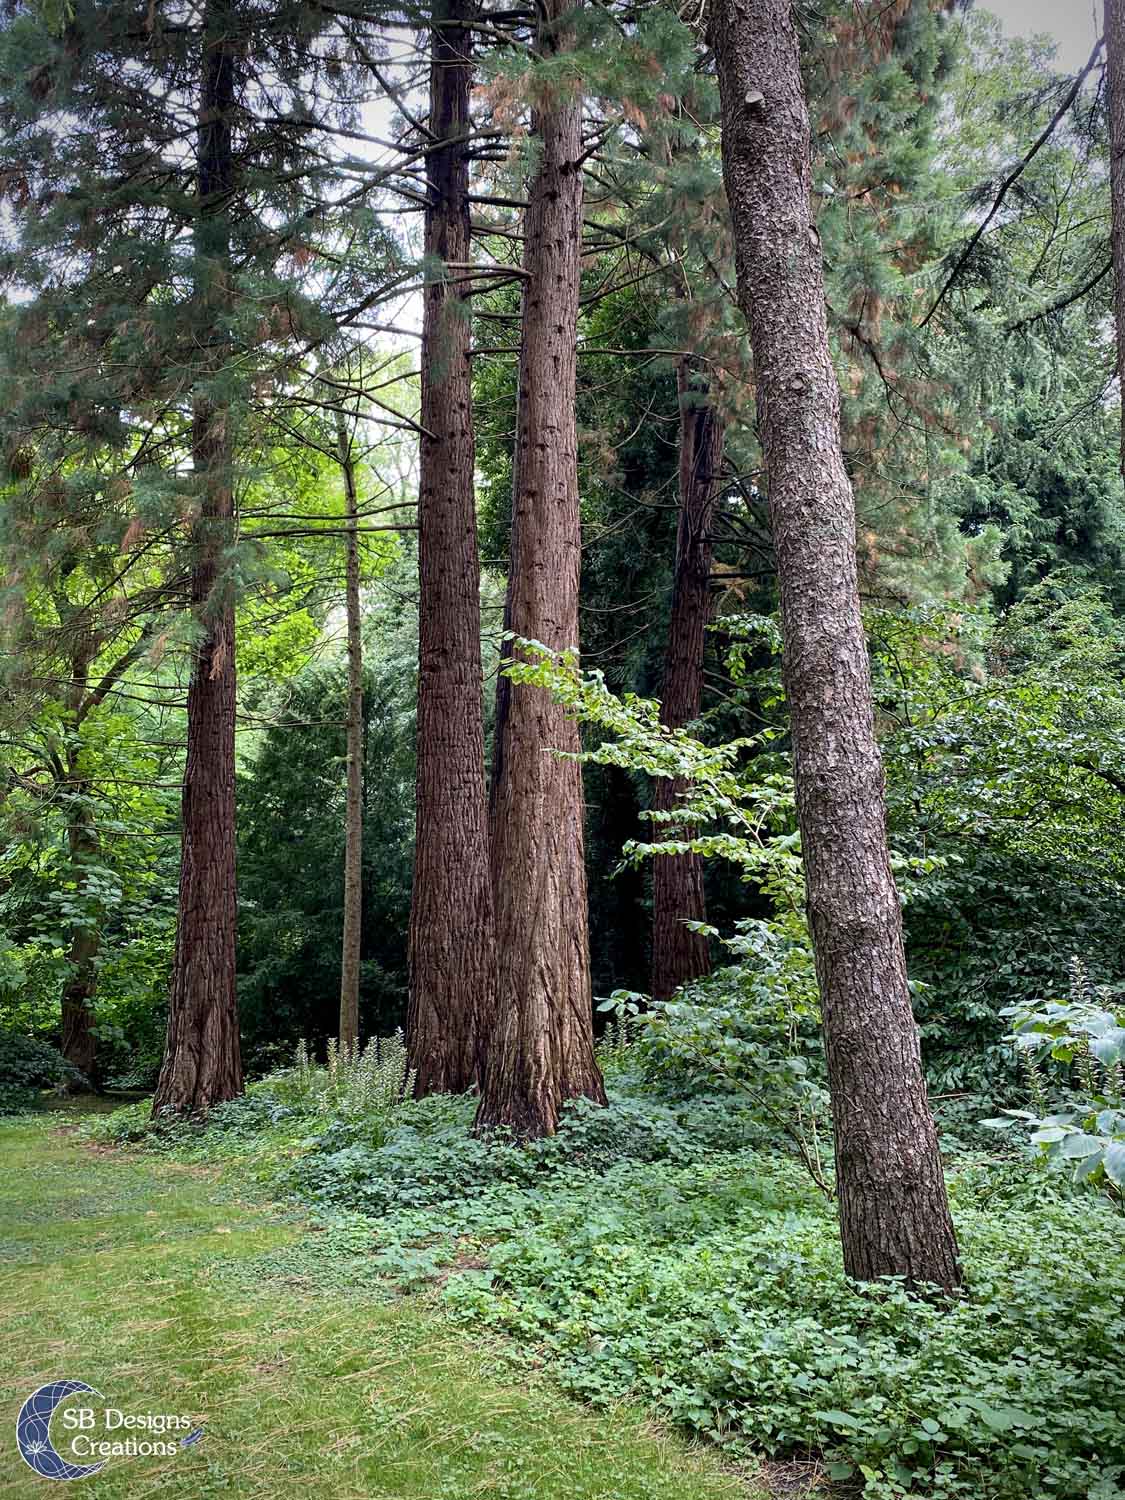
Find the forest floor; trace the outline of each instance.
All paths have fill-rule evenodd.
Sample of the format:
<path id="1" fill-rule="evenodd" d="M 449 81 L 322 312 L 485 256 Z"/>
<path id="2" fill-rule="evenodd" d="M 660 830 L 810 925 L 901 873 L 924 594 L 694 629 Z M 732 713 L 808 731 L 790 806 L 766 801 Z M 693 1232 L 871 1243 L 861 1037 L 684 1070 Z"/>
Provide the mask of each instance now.
<path id="1" fill-rule="evenodd" d="M 185 1414 L 205 1428 L 200 1443 L 170 1457 L 115 1457 L 80 1489 L 93 1500 L 158 1496 L 324 1497 L 338 1500 L 707 1500 L 764 1500 L 765 1492 L 705 1451 L 690 1448 L 628 1405 L 596 1414 L 507 1366 L 503 1349 L 451 1330 L 432 1301 L 317 1283 L 298 1250 L 312 1231 L 296 1216 L 223 1184 L 210 1169 L 90 1147 L 49 1114 L 0 1124 L 0 1327 L 4 1356 L 0 1373 L 0 1496 L 42 1496 L 47 1482 L 33 1475 L 16 1453 L 13 1430 L 19 1405 L 41 1384 L 63 1378 L 85 1381 L 122 1411 Z"/>

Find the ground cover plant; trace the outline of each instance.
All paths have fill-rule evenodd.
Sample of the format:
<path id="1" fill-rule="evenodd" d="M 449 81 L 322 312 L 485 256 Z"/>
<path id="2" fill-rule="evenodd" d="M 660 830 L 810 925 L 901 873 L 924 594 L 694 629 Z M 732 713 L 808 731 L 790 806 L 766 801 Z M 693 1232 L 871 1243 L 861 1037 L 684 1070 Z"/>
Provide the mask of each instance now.
<path id="1" fill-rule="evenodd" d="M 206 1430 L 175 1463 L 70 1474 L 93 1494 L 657 1500 L 727 1495 L 882 1500 L 1125 1500 L 1125 0 L 1077 6 L 965 0 L 5 0 L 0 15 L 0 1239 L 12 1380 L 0 1492 L 58 1476 L 50 1402 L 77 1381 L 152 1408 L 183 1397 Z"/>
<path id="2" fill-rule="evenodd" d="M 605 1054 L 611 1092 L 607 1110 L 577 1102 L 554 1137 L 530 1144 L 473 1135 L 473 1100 L 442 1095 L 415 1102 L 385 1094 L 380 1105 L 358 1115 L 350 1110 L 339 1064 L 310 1081 L 307 1061 L 267 1077 L 200 1125 L 151 1123 L 142 1103 L 98 1118 L 87 1128 L 98 1140 L 139 1144 L 182 1159 L 215 1165 L 313 1213 L 312 1260 L 270 1254 L 244 1267 L 250 1278 L 315 1273 L 384 1294 L 392 1287 L 435 1298 L 455 1324 L 506 1339 L 517 1366 L 546 1369 L 562 1389 L 601 1408 L 632 1399 L 734 1458 L 813 1463 L 822 1477 L 873 1496 L 1072 1496 L 1111 1500 L 1125 1492 L 1125 1415 L 1115 1394 L 1125 1387 L 1125 1267 L 1120 1252 L 1123 1219 L 1112 1200 L 992 1133 L 994 1150 L 958 1146 L 949 1157 L 950 1191 L 967 1280 L 962 1296 L 928 1299 L 892 1282 L 867 1286 L 847 1280 L 838 1262 L 834 1209 L 793 1144 L 735 1087 L 702 1097 L 669 1087 L 666 1034 L 651 1049 L 610 1038 Z"/>

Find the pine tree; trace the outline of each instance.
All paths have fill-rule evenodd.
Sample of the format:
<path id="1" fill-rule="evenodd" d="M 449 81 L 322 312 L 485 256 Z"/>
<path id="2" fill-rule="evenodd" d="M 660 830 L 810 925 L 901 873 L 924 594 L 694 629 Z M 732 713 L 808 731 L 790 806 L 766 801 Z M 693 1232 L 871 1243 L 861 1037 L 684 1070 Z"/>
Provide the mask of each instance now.
<path id="1" fill-rule="evenodd" d="M 301 6 L 214 2 L 197 18 L 173 24 L 158 10 L 86 2 L 72 6 L 57 31 L 35 7 L 17 11 L 0 36 L 4 167 L 21 181 L 9 239 L 9 271 L 34 294 L 8 317 L 3 358 L 10 401 L 3 416 L 9 454 L 30 450 L 34 474 L 53 473 L 58 522 L 71 528 L 71 495 L 85 494 L 99 546 L 125 492 L 131 512 L 121 571 L 142 574 L 157 545 L 169 545 L 178 560 L 162 602 L 180 615 L 168 642 L 190 653 L 188 760 L 184 797 L 181 931 L 172 990 L 168 1053 L 156 1107 L 195 1112 L 240 1087 L 234 995 L 234 603 L 246 553 L 239 543 L 235 501 L 256 452 L 269 451 L 271 423 L 284 425 L 295 381 L 306 375 L 306 352 L 332 340 L 349 306 L 369 292 L 371 267 L 363 254 L 326 281 L 321 267 L 338 233 L 377 251 L 377 235 L 359 239 L 345 208 L 326 232 L 325 195 L 334 173 L 319 138 L 349 118 L 348 70 L 330 17 Z M 185 151 L 183 120 L 197 115 L 198 153 Z M 57 132 L 60 113 L 74 128 Z"/>
<path id="2" fill-rule="evenodd" d="M 1117 367 L 1119 379 L 1125 368 L 1125 7 L 1120 0 L 1105 0 L 1105 40 L 1108 71 L 1108 111 L 1110 154 L 1111 238 L 1114 273 L 1114 309 L 1117 350 Z M 1125 402 L 1122 402 L 1121 471 L 1125 477 Z"/>
<path id="3" fill-rule="evenodd" d="M 187 701 L 187 755 L 183 782 L 181 874 L 165 1054 L 153 1102 L 153 1113 L 197 1114 L 242 1092 L 242 1077 L 236 987 L 237 890 L 235 864 L 235 606 L 233 581 L 222 565 L 235 540 L 232 410 L 213 386 L 222 379 L 228 354 L 224 324 L 228 316 L 233 269 L 227 212 L 236 185 L 232 135 L 237 106 L 234 14 L 226 0 L 208 0 L 202 20 L 202 57 L 197 148 L 198 198 L 194 264 L 198 326 L 209 347 L 192 400 L 192 461 L 202 492 L 191 577 L 191 605 L 200 634 L 193 658 Z"/>
<path id="4" fill-rule="evenodd" d="M 852 490 L 843 464 L 839 425 L 840 393 L 829 348 L 819 236 L 810 218 L 810 133 L 792 0 L 716 0 L 709 22 L 722 99 L 722 161 L 734 227 L 739 298 L 751 335 L 781 599 L 785 686 L 791 714 L 797 806 L 828 1067 L 845 1269 L 858 1280 L 893 1275 L 951 1290 L 960 1283 L 958 1255 L 907 984 L 900 905 L 890 866 L 885 823 L 883 772 L 875 736 L 870 671 L 859 603 Z"/>

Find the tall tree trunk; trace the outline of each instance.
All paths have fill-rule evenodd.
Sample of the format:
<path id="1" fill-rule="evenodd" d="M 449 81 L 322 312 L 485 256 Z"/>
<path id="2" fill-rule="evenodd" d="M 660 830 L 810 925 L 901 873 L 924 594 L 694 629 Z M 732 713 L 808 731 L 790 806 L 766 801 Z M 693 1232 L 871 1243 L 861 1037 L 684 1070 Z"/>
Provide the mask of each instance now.
<path id="1" fill-rule="evenodd" d="M 832 1103 L 844 1268 L 859 1280 L 891 1274 L 952 1289 L 960 1280 L 957 1249 L 907 984 L 899 901 L 888 859 L 882 765 L 875 738 L 869 665 L 858 595 L 853 494 L 841 455 L 838 386 L 829 350 L 819 238 L 810 216 L 809 126 L 791 0 L 713 0 L 710 28 L 720 82 L 724 176 L 734 224 L 738 296 L 750 330 L 781 599 L 784 679 L 791 713 L 797 802 Z"/>
<path id="2" fill-rule="evenodd" d="M 498 968 L 496 1015 L 485 1058 L 478 1128 L 506 1125 L 525 1138 L 554 1133 L 564 1101 L 581 1095 L 605 1103 L 603 1082 L 594 1057 L 584 845 L 582 766 L 553 752 L 580 749 L 578 727 L 542 688 L 503 681 L 498 698 L 492 801 L 492 863 L 496 901 Z M 524 272 L 510 569 L 505 615 L 509 630 L 559 651 L 577 647 L 581 532 L 577 478 L 576 349 L 582 221 L 581 102 L 562 82 L 534 111 L 532 123 L 540 153 L 525 217 Z M 558 22 L 571 8 L 564 0 L 547 0 L 539 13 L 539 48 L 549 55 L 570 45 Z"/>
<path id="3" fill-rule="evenodd" d="M 61 997 L 61 1054 L 95 1084 L 97 1062 L 93 1007 L 97 978 L 96 961 L 100 945 L 100 927 L 90 924 L 88 917 L 72 926 L 67 948 L 68 971 Z M 90 788 L 82 772 L 80 745 L 76 737 L 69 742 L 64 761 L 65 783 L 59 788 L 67 807 L 67 839 L 71 868 L 79 896 L 88 888 L 89 866 L 99 852 L 99 837 L 89 801 Z M 67 704 L 75 731 L 79 723 L 88 686 L 90 663 L 97 649 L 93 640 L 84 632 L 77 635 L 72 644 L 71 679 L 68 687 Z M 66 618 L 65 596 L 55 600 L 61 618 Z"/>
<path id="4" fill-rule="evenodd" d="M 1108 113 L 1110 148 L 1111 234 L 1115 284 L 1115 312 L 1118 379 L 1125 385 L 1125 0 L 1105 0 L 1105 35 L 1108 81 Z M 1125 401 L 1122 402 L 1120 460 L 1121 473 L 1125 476 Z"/>
<path id="5" fill-rule="evenodd" d="M 360 569 L 357 494 L 353 456 L 343 417 L 339 415 L 337 426 L 339 457 L 344 480 L 346 516 L 346 582 L 345 595 L 348 677 L 348 702 L 346 736 L 346 789 L 344 898 L 341 963 L 339 1042 L 341 1051 L 355 1053 L 359 1036 L 359 992 L 362 922 L 363 735 L 363 663 L 360 610 Z"/>
<path id="6" fill-rule="evenodd" d="M 417 728 L 416 843 L 409 939 L 410 984 L 407 1039 L 416 1095 L 466 1091 L 479 1080 L 481 1028 L 494 1007 L 495 945 L 485 781 L 479 579 L 474 482 L 469 296 L 443 269 L 470 260 L 469 165 L 471 34 L 465 23 L 475 12 L 471 0 L 436 0 L 432 26 L 429 128 L 436 146 L 428 152 L 425 251 L 428 264 L 423 309 L 419 507 L 419 666 Z"/>
<path id="7" fill-rule="evenodd" d="M 93 1085 L 97 1085 L 97 1062 L 93 1004 L 97 981 L 96 963 L 100 947 L 100 928 L 87 920 L 72 928 L 67 951 L 68 974 L 61 997 L 61 1052 Z M 100 845 L 97 830 L 88 801 L 89 787 L 82 775 L 78 751 L 72 748 L 67 755 L 67 796 L 70 802 L 67 833 L 71 865 L 79 896 L 85 892 L 88 882 L 88 867 L 97 857 Z"/>
<path id="8" fill-rule="evenodd" d="M 154 1113 L 198 1114 L 242 1092 L 242 1077 L 235 978 L 236 916 L 235 827 L 235 613 L 229 554 L 235 531 L 229 410 L 209 397 L 198 393 L 193 400 L 193 466 L 202 492 L 191 579 L 191 604 L 199 632 L 187 702 L 187 751 L 182 800 L 182 849 L 178 925 L 172 973 L 165 1052 L 154 1101 Z M 226 213 L 235 178 L 231 129 L 235 100 L 235 44 L 230 6 L 214 0 L 205 9 L 198 147 L 199 216 L 196 226 L 196 275 L 202 337 L 212 339 L 207 374 L 213 376 L 222 369 L 224 348 L 217 326 L 230 297 L 230 252 Z"/>
<path id="9" fill-rule="evenodd" d="M 680 407 L 679 512 L 674 579 L 661 704 L 661 721 L 670 727 L 682 727 L 698 717 L 701 705 L 706 629 L 710 613 L 710 575 L 713 551 L 711 523 L 723 445 L 723 424 L 710 399 L 707 385 L 697 378 L 690 356 L 683 356 L 676 372 Z M 655 999 L 666 999 L 683 984 L 710 972 L 709 939 L 684 924 L 706 920 L 702 862 L 698 854 L 656 856 L 653 867 L 653 921 L 652 992 Z M 670 812 L 685 790 L 681 780 L 661 778 L 655 782 L 653 804 L 657 811 Z M 656 838 L 676 838 L 682 830 L 663 822 L 654 828 Z"/>

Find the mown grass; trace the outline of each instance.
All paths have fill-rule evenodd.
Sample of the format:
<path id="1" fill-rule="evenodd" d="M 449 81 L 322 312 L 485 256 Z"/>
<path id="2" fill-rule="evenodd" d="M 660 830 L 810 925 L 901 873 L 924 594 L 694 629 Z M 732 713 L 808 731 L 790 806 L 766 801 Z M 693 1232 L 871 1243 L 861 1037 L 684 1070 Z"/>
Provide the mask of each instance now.
<path id="1" fill-rule="evenodd" d="M 543 1381 L 507 1374 L 502 1351 L 452 1331 L 431 1302 L 283 1274 L 257 1275 L 257 1267 L 284 1266 L 310 1232 L 295 1219 L 243 1198 L 208 1172 L 150 1156 L 91 1150 L 50 1115 L 0 1125 L 0 1325 L 4 1354 L 0 1376 L 0 1496 L 35 1496 L 54 1491 L 23 1464 L 14 1447 L 14 1423 L 20 1404 L 38 1385 L 57 1378 L 83 1379 L 121 1409 L 185 1413 L 206 1427 L 199 1447 L 167 1458 L 117 1458 L 76 1488 L 91 1500 L 160 1496 L 308 1497 L 448 1500 L 762 1500 L 760 1487 L 654 1427 L 631 1405 L 596 1414 L 567 1400 Z"/>

